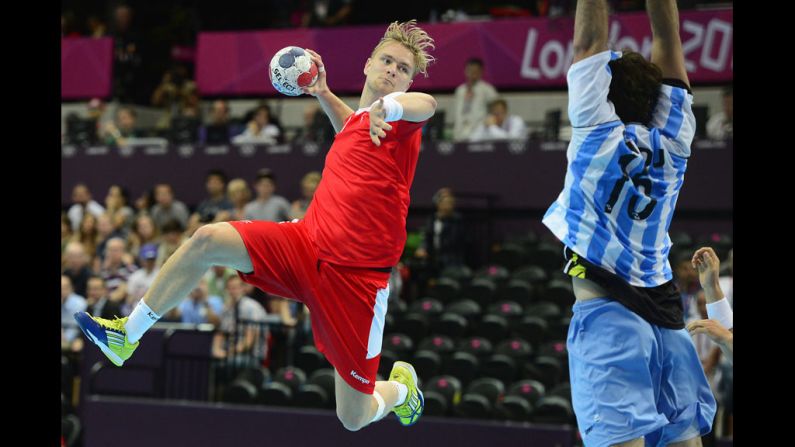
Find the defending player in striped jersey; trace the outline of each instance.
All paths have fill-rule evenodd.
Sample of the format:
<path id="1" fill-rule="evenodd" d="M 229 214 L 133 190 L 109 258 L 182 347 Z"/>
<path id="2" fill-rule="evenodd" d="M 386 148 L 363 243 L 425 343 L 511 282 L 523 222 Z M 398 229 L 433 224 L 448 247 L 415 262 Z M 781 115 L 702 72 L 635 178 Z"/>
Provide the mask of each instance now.
<path id="1" fill-rule="evenodd" d="M 692 342 L 684 326 L 682 303 L 668 260 L 671 241 L 667 233 L 683 181 L 695 128 L 695 119 L 691 108 L 692 98 L 680 40 L 678 12 L 675 0 L 646 0 L 653 35 L 651 63 L 635 52 L 620 53 L 608 50 L 608 21 L 606 0 L 578 0 L 575 22 L 573 63 L 568 72 L 569 116 L 573 130 L 567 153 L 568 165 L 563 191 L 548 210 L 542 222 L 565 244 L 566 272 L 572 277 L 576 301 L 567 341 L 573 404 L 585 447 L 630 446 L 700 446 L 700 436 L 710 432 L 716 404 Z"/>

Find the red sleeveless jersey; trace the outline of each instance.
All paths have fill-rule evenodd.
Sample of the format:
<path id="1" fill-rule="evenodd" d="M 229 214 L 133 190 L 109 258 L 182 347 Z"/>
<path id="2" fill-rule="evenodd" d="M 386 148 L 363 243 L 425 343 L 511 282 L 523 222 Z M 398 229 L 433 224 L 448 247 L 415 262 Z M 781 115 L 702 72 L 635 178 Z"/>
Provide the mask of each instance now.
<path id="1" fill-rule="evenodd" d="M 369 108 L 355 112 L 347 119 L 327 154 L 321 181 L 305 216 L 305 224 L 318 249 L 319 259 L 338 265 L 357 267 L 390 267 L 398 262 L 406 240 L 406 220 L 410 199 L 409 192 L 414 176 L 421 143 L 421 129 L 425 122 L 394 121 L 391 129 L 381 141 L 381 146 L 377 146 L 371 141 L 369 133 Z"/>

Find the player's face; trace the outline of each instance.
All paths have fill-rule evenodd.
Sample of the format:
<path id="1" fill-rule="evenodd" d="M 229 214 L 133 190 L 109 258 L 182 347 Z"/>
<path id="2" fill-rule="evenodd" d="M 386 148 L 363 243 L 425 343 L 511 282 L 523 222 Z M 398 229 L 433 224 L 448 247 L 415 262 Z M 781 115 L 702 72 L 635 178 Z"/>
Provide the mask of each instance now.
<path id="1" fill-rule="evenodd" d="M 407 91 L 412 82 L 412 78 L 414 71 L 413 55 L 406 47 L 396 42 L 390 42 L 382 47 L 373 57 L 369 58 L 365 66 L 364 72 L 367 76 L 367 84 L 372 90 L 384 95 L 398 91 L 404 92 Z"/>

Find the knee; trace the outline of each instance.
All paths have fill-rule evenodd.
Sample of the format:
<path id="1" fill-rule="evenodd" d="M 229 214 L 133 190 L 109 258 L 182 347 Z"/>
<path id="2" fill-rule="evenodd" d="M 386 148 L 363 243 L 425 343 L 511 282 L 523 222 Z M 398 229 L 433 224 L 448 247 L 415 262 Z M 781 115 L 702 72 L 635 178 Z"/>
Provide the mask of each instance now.
<path id="1" fill-rule="evenodd" d="M 201 252 L 212 252 L 213 245 L 218 241 L 220 229 L 218 224 L 207 224 L 209 225 L 204 225 L 198 228 L 188 241 L 189 249 L 195 250 Z"/>
<path id="2" fill-rule="evenodd" d="M 358 412 L 344 411 L 338 408 L 337 411 L 337 416 L 340 421 L 346 429 L 353 432 L 357 431 L 366 426 L 370 422 L 365 419 L 365 415 Z"/>

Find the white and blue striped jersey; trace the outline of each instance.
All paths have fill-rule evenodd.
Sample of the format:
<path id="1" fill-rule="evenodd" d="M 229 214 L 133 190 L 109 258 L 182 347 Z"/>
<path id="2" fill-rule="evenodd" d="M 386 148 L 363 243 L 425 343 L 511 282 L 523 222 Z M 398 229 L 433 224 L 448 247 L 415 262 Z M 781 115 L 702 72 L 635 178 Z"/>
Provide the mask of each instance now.
<path id="1" fill-rule="evenodd" d="M 567 150 L 568 166 L 563 190 L 544 216 L 543 223 L 568 247 L 591 262 L 617 275 L 633 286 L 654 287 L 673 279 L 668 257 L 671 245 L 668 230 L 683 181 L 695 128 L 695 118 L 691 109 L 693 97 L 685 88 L 662 84 L 650 128 L 640 124 L 622 123 L 608 97 L 611 75 L 608 63 L 621 55 L 617 52 L 605 51 L 579 61 L 571 66 L 567 75 L 569 94 L 568 112 L 572 127 L 572 138 Z"/>

